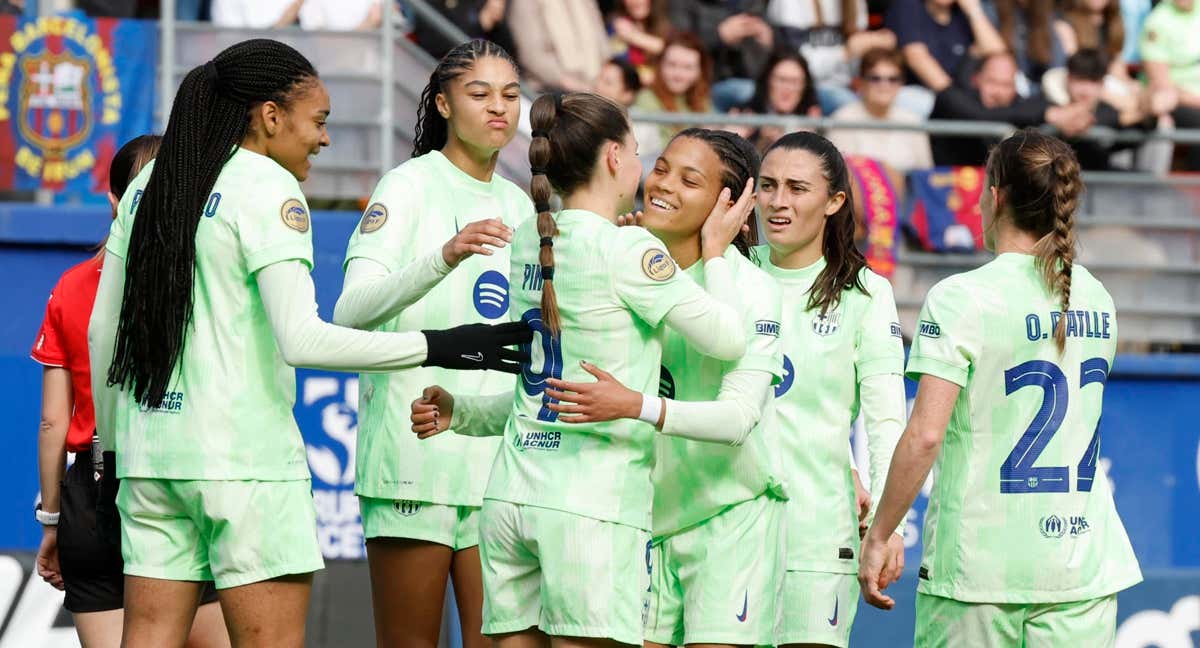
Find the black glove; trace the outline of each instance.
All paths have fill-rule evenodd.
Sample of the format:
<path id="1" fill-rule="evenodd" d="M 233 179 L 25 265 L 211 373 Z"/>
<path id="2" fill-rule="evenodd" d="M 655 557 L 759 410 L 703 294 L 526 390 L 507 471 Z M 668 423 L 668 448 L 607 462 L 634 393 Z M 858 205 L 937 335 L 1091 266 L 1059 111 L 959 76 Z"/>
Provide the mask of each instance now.
<path id="1" fill-rule="evenodd" d="M 533 331 L 524 321 L 496 325 L 470 324 L 443 330 L 421 330 L 426 337 L 428 350 L 427 357 L 422 365 L 461 370 L 495 370 L 516 374 L 521 371 L 521 363 L 527 363 L 531 360 L 528 350 L 521 351 L 505 348 L 519 344 L 526 345 L 531 344 Z"/>

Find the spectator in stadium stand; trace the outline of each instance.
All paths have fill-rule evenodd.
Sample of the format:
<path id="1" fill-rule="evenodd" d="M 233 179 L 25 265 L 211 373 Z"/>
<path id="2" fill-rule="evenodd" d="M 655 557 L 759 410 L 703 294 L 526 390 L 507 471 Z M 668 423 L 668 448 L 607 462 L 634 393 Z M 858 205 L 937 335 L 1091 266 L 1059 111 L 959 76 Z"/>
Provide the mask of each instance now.
<path id="1" fill-rule="evenodd" d="M 1048 69 L 1065 67 L 1067 55 L 1055 26 L 1054 13 L 1054 3 L 1044 0 L 996 0 L 997 25 L 1006 47 L 1015 56 L 1020 72 L 1018 79 L 1018 93 L 1024 97 L 1039 93 L 1041 80 Z"/>
<path id="2" fill-rule="evenodd" d="M 1081 104 L 1090 108 L 1097 125 L 1115 128 L 1139 126 L 1146 129 L 1152 128 L 1155 121 L 1148 106 L 1148 94 L 1142 94 L 1144 101 L 1135 101 L 1131 109 L 1121 110 L 1106 101 L 1105 96 L 1105 79 L 1109 65 L 1104 53 L 1097 49 L 1085 48 L 1076 52 L 1067 60 L 1067 74 L 1062 92 L 1047 93 L 1047 97 L 1056 104 Z M 1112 147 L 1095 140 L 1066 140 L 1072 146 L 1082 167 L 1087 170 L 1106 170 L 1110 168 L 1109 159 Z"/>
<path id="3" fill-rule="evenodd" d="M 508 22 L 519 27 L 512 32 L 524 82 L 535 92 L 563 91 L 572 92 L 590 91 L 603 63 L 609 59 L 608 43 L 602 16 L 595 0 L 509 0 Z"/>
<path id="4" fill-rule="evenodd" d="M 756 83 L 755 93 L 747 105 L 729 112 L 737 114 L 778 115 L 791 115 L 811 117 L 821 117 L 821 110 L 818 100 L 819 88 L 815 87 L 805 57 L 794 50 L 777 50 L 772 56 Z M 732 129 L 753 143 L 763 152 L 786 133 L 780 126 L 763 126 L 758 128 L 736 128 Z"/>
<path id="5" fill-rule="evenodd" d="M 669 14 L 672 25 L 678 30 L 696 33 L 713 58 L 715 83 L 712 90 L 713 107 L 720 113 L 744 104 L 754 95 L 754 79 L 759 77 L 773 50 L 777 39 L 776 31 L 765 18 L 767 0 L 744 0 L 737 2 L 726 0 L 669 0 Z"/>
<path id="6" fill-rule="evenodd" d="M 1004 42 L 983 10 L 980 0 L 893 0 L 887 11 L 885 23 L 895 34 L 909 71 L 907 83 L 896 98 L 899 105 L 922 117 L 929 117 L 937 94 L 952 86 L 961 65 L 968 56 L 981 59 L 990 54 L 1004 50 Z"/>
<path id="7" fill-rule="evenodd" d="M 636 109 L 649 113 L 672 112 L 710 112 L 712 108 L 710 94 L 713 78 L 712 73 L 713 65 L 706 48 L 697 36 L 688 32 L 678 32 L 668 37 L 656 68 L 654 82 L 639 93 L 634 105 Z M 643 154 L 660 151 L 673 136 L 684 128 L 684 124 L 660 124 L 656 130 L 658 136 L 652 141 L 642 141 L 642 131 L 637 132 Z"/>
<path id="8" fill-rule="evenodd" d="M 340 31 L 375 30 L 379 28 L 382 22 L 382 0 L 303 0 L 303 5 L 299 13 L 300 26 L 307 30 L 325 30 Z"/>
<path id="9" fill-rule="evenodd" d="M 211 19 L 214 26 L 234 28 L 265 28 L 290 26 L 296 23 L 305 0 L 212 0 L 211 11 Z"/>
<path id="10" fill-rule="evenodd" d="M 506 16 L 508 8 L 508 0 L 436 0 L 429 3 L 471 38 L 485 39 L 495 42 L 515 57 L 517 52 Z M 438 30 L 426 25 L 418 15 L 415 19 L 414 35 L 418 44 L 435 58 L 440 59 L 459 43 L 444 36 Z"/>
<path id="11" fill-rule="evenodd" d="M 613 101 L 626 108 L 632 107 L 639 93 L 642 89 L 642 84 L 638 72 L 629 61 L 618 58 L 613 58 L 602 67 L 595 84 L 593 91 Z"/>
<path id="12" fill-rule="evenodd" d="M 1130 77 L 1128 56 L 1130 51 L 1136 52 L 1137 34 L 1126 29 L 1122 7 L 1126 3 L 1121 0 L 1066 0 L 1062 16 L 1055 24 L 1055 29 L 1063 46 L 1064 52 L 1069 56 L 1083 49 L 1095 49 L 1102 53 L 1110 63 L 1105 80 L 1103 97 L 1106 102 L 1124 111 L 1137 108 L 1143 88 Z M 1052 73 L 1045 78 L 1044 87 L 1049 83 L 1065 86 L 1065 70 L 1056 75 Z M 1145 1 L 1145 9 L 1149 12 L 1149 3 Z M 1135 34 L 1133 38 L 1126 38 L 1127 34 Z M 1132 0 L 1136 4 L 1143 0 Z"/>
<path id="13" fill-rule="evenodd" d="M 113 451 L 104 451 L 96 434 L 95 410 L 92 404 L 87 328 L 105 257 L 102 243 L 98 254 L 67 270 L 53 288 L 31 357 L 43 366 L 41 423 L 38 441 L 38 470 L 42 496 L 35 515 L 44 532 L 36 560 L 37 573 L 50 585 L 66 592 L 64 605 L 71 614 L 80 643 L 84 646 L 116 646 L 122 641 L 124 580 L 119 517 L 116 508 L 117 483 Z M 108 169 L 109 199 L 115 219 L 119 202 L 131 180 L 157 153 L 162 138 L 146 134 L 128 142 L 114 155 Z M 207 582 L 187 641 L 190 648 L 217 648 L 230 645 L 213 582 Z M 67 452 L 75 453 L 75 462 L 64 471 Z"/>
<path id="14" fill-rule="evenodd" d="M 1146 20 L 1141 39 L 1141 53 L 1145 75 L 1149 85 L 1153 110 L 1156 115 L 1169 115 L 1177 128 L 1200 128 L 1200 35 L 1200 11 L 1195 0 L 1164 0 L 1155 7 Z M 1200 146 L 1191 146 L 1188 158 L 1188 169 L 1200 169 Z"/>
<path id="15" fill-rule="evenodd" d="M 1087 130 L 1095 122 L 1091 108 L 1081 103 L 1054 107 L 1041 95 L 1022 99 L 1017 95 L 1016 82 L 1018 70 L 1012 54 L 1002 52 L 986 57 L 971 80 L 971 89 L 964 89 L 952 84 L 938 94 L 931 118 L 937 119 L 1005 122 L 1019 127 L 1036 126 L 1047 123 L 1059 129 L 1065 137 L 1073 137 Z M 979 137 L 931 136 L 931 145 L 935 166 L 963 165 L 980 166 L 984 163 L 990 145 L 994 144 L 997 138 Z"/>
<path id="16" fill-rule="evenodd" d="M 905 124 L 921 124 L 923 119 L 895 104 L 895 100 L 904 78 L 903 56 L 898 50 L 872 49 L 862 56 L 860 76 L 857 81 L 861 100 L 843 107 L 832 115 L 833 121 L 851 121 Z M 933 166 L 929 137 L 926 133 L 920 131 L 836 128 L 829 132 L 829 138 L 842 153 L 874 158 L 903 173 L 918 169 L 926 169 Z"/>
<path id="17" fill-rule="evenodd" d="M 832 114 L 840 108 L 858 100 L 850 86 L 854 78 L 854 69 L 867 51 L 874 49 L 895 49 L 896 35 L 889 29 L 867 30 L 868 16 L 865 0 L 771 0 L 767 10 L 767 18 L 779 31 L 782 41 L 778 46 L 796 49 L 802 53 L 809 64 L 823 114 Z"/>
<path id="18" fill-rule="evenodd" d="M 610 46 L 613 55 L 635 66 L 643 83 L 648 84 L 653 81 L 654 60 L 662 53 L 666 38 L 672 30 L 667 11 L 666 0 L 618 0 L 613 10 L 609 15 L 607 28 L 610 38 Z"/>

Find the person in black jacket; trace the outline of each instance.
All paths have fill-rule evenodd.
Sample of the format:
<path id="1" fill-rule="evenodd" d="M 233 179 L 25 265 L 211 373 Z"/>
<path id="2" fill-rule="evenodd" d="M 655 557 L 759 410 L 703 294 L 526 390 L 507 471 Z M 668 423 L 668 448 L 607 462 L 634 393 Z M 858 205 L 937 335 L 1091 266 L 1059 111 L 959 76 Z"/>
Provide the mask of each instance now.
<path id="1" fill-rule="evenodd" d="M 697 34 L 714 59 L 714 78 L 719 81 L 712 88 L 713 109 L 722 112 L 748 102 L 754 94 L 755 84 L 769 58 L 777 40 L 776 30 L 765 19 L 767 0 L 670 0 L 668 14 L 672 25 L 679 31 L 687 31 Z"/>
<path id="2" fill-rule="evenodd" d="M 930 119 L 1004 122 L 1019 127 L 1049 124 L 1059 129 L 1064 137 L 1073 137 L 1086 131 L 1095 122 L 1095 116 L 1087 105 L 1079 103 L 1055 107 L 1040 95 L 1022 99 L 1016 93 L 1017 64 L 1010 53 L 996 53 L 984 59 L 971 80 L 971 88 L 967 89 L 952 85 L 938 93 Z M 985 137 L 933 136 L 930 140 L 935 166 L 983 166 L 989 149 L 999 138 Z"/>
<path id="3" fill-rule="evenodd" d="M 515 58 L 517 57 L 516 47 L 506 21 L 507 7 L 507 0 L 432 0 L 430 4 L 466 33 L 468 37 L 486 39 L 497 43 Z M 418 45 L 439 60 L 458 43 L 445 37 L 437 30 L 423 21 L 418 16 L 415 21 L 414 31 Z"/>

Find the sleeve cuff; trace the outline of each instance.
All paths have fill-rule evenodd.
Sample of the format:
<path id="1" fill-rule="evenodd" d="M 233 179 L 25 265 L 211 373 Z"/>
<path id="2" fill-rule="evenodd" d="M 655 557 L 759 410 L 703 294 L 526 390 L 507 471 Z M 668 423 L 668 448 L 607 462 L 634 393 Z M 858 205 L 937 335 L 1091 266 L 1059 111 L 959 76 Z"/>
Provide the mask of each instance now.
<path id="1" fill-rule="evenodd" d="M 386 249 L 380 246 L 370 244 L 358 243 L 347 250 L 346 257 L 343 263 L 343 272 L 353 258 L 366 258 L 384 265 L 389 273 L 395 272 L 399 264 L 394 254 L 389 254 Z"/>
<path id="2" fill-rule="evenodd" d="M 862 361 L 856 363 L 856 369 L 859 380 L 876 375 L 897 374 L 901 374 L 905 371 L 902 357 L 882 357 L 873 359 Z"/>
<path id="3" fill-rule="evenodd" d="M 772 376 L 772 385 L 779 384 L 782 380 L 783 365 L 782 359 L 776 356 L 747 354 L 740 359 L 732 370 L 735 371 L 761 371 Z"/>
<path id="4" fill-rule="evenodd" d="M 920 375 L 931 375 L 948 381 L 966 388 L 968 373 L 966 368 L 957 367 L 937 359 L 918 356 L 910 356 L 905 375 L 910 378 L 919 381 Z"/>
<path id="5" fill-rule="evenodd" d="M 248 272 L 254 273 L 269 265 L 283 261 L 294 260 L 302 261 L 311 270 L 313 266 L 313 254 L 311 242 L 305 241 L 295 241 L 276 245 L 260 250 L 248 255 L 246 260 Z"/>
<path id="6" fill-rule="evenodd" d="M 34 361 L 45 367 L 54 368 L 65 368 L 65 359 L 61 358 L 48 356 L 44 354 L 40 354 L 36 352 L 32 352 L 30 356 Z"/>

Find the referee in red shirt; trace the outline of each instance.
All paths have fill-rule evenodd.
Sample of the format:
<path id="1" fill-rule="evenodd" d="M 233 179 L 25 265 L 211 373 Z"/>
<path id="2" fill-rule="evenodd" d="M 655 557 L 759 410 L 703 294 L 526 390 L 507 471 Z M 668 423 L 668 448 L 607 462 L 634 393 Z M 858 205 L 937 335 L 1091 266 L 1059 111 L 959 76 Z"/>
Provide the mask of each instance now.
<path id="1" fill-rule="evenodd" d="M 34 514 L 43 527 L 43 538 L 36 558 L 38 574 L 47 582 L 66 592 L 64 606 L 72 613 L 81 645 L 90 648 L 118 648 L 122 639 L 124 582 L 120 529 L 115 502 L 117 487 L 111 456 L 106 476 L 102 461 L 93 462 L 95 427 L 88 355 L 87 331 L 104 259 L 103 244 L 98 255 L 65 271 L 51 294 L 43 322 L 32 351 L 32 358 L 43 366 L 43 399 L 38 448 L 39 476 L 42 498 Z M 131 140 L 116 153 L 110 165 L 110 202 L 114 211 L 130 180 L 157 154 L 161 137 L 146 135 Z M 204 590 L 188 642 L 192 648 L 222 648 L 230 645 L 212 582 Z M 75 452 L 75 462 L 66 470 L 66 453 Z"/>

